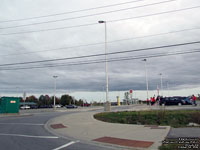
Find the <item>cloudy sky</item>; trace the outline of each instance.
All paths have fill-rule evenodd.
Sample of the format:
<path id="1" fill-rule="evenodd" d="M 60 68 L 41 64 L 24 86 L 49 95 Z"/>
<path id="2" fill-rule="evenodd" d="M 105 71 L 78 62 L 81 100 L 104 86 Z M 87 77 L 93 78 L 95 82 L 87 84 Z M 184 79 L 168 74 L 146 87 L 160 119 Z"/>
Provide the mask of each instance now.
<path id="1" fill-rule="evenodd" d="M 35 93 L 39 94 L 52 93 L 54 84 L 54 80 L 52 76 L 57 75 L 57 89 L 58 93 L 89 92 L 101 92 L 105 90 L 105 81 L 104 44 L 105 28 L 104 24 L 99 24 L 98 21 L 102 20 L 106 21 L 107 29 L 107 49 L 108 53 L 121 52 L 117 54 L 108 54 L 109 86 L 109 91 L 125 91 L 130 89 L 142 91 L 146 89 L 145 76 L 145 63 L 142 59 L 147 58 L 147 68 L 149 84 L 149 89 L 153 91 L 160 85 L 160 73 L 162 73 L 163 81 L 163 89 L 167 89 L 167 82 L 171 90 L 198 89 L 200 82 L 199 74 L 200 56 L 200 38 L 200 0 L 194 0 L 122 0 L 60 0 L 0 0 L 0 49 L 1 53 L 0 66 L 0 87 L 1 95 L 7 93 L 18 93 L 22 91 L 26 91 L 30 94 Z M 78 57 L 101 54 L 100 56 L 92 57 L 75 58 Z M 163 48 L 155 48 L 156 47 L 165 47 Z"/>

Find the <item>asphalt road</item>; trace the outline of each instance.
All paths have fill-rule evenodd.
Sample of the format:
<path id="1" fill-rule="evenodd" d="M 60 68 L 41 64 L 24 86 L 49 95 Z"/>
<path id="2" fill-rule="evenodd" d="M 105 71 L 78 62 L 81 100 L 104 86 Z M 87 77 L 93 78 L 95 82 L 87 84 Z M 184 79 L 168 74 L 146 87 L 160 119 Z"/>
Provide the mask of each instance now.
<path id="1" fill-rule="evenodd" d="M 76 112 L 42 112 L 40 113 L 36 113 L 32 115 L 17 117 L 1 117 L 0 120 L 0 149 L 3 150 L 37 150 L 35 149 L 42 150 L 61 150 L 59 149 L 66 150 L 100 150 L 104 149 L 105 150 L 109 150 L 114 149 L 103 146 L 99 146 L 91 144 L 83 143 L 79 141 L 64 138 L 55 136 L 50 133 L 44 128 L 44 124 L 50 119 L 57 116 L 67 114 L 74 113 Z"/>
<path id="2" fill-rule="evenodd" d="M 171 129 L 167 136 L 169 138 L 173 138 L 188 137 L 193 137 L 200 138 L 200 128 L 190 127 L 191 128 L 187 127 L 189 128 L 171 128 Z"/>
<path id="3" fill-rule="evenodd" d="M 73 113 L 75 113 L 80 110 L 77 110 L 73 112 L 69 111 L 61 112 L 54 112 L 51 110 L 41 110 L 44 111 L 38 110 L 30 110 L 26 111 L 22 111 L 22 113 L 26 113 L 27 112 L 31 114 L 31 115 L 16 117 L 0 117 L 0 150 L 37 150 L 35 149 L 42 150 L 110 150 L 117 149 L 117 147 L 111 147 L 89 143 L 83 143 L 82 141 L 78 141 L 74 139 L 60 137 L 52 134 L 47 131 L 44 126 L 47 121 L 52 118 L 62 115 L 67 115 Z M 115 111 L 121 110 L 122 111 L 130 108 L 133 106 L 125 106 L 121 107 L 112 107 L 112 110 Z M 171 130 L 168 136 L 173 135 L 178 135 L 178 133 L 183 133 L 183 131 L 173 130 Z M 176 109 L 182 109 L 182 107 L 171 107 L 169 108 Z M 98 112 L 102 110 L 97 109 L 95 110 L 88 110 L 90 111 L 96 111 Z M 190 107 L 187 109 L 193 109 L 196 107 Z M 198 129 L 198 133 L 199 135 L 199 131 Z M 188 133 L 190 132 L 189 130 Z"/>

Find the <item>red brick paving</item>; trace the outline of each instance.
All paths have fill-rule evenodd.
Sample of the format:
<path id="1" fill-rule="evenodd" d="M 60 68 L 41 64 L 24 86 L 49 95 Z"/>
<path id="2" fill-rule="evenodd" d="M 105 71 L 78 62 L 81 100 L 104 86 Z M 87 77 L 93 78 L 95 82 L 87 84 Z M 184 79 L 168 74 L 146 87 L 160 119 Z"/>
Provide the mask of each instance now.
<path id="1" fill-rule="evenodd" d="M 51 126 L 50 124 L 51 128 L 55 129 L 66 128 L 68 128 L 62 124 L 51 124 Z"/>
<path id="2" fill-rule="evenodd" d="M 92 141 L 102 142 L 106 143 L 119 145 L 123 146 L 134 147 L 143 148 L 147 148 L 151 146 L 154 142 L 144 141 L 132 140 L 124 139 L 109 137 L 104 137 L 96 139 L 95 139 Z"/>

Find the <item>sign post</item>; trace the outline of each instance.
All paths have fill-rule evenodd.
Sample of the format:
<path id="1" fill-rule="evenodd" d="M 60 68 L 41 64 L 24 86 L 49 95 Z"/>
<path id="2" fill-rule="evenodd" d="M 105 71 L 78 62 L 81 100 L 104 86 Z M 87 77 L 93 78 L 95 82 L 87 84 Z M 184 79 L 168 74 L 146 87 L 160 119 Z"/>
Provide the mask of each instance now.
<path id="1" fill-rule="evenodd" d="M 133 104 L 133 100 L 132 102 L 133 96 L 133 90 L 131 88 L 129 92 L 130 94 L 130 99 L 132 104 Z"/>

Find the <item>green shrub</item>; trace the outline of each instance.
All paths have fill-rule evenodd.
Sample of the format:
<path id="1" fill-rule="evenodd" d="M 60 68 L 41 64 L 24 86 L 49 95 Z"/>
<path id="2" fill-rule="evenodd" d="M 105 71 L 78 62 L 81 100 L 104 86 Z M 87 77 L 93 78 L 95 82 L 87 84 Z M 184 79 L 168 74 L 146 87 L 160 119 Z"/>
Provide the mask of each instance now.
<path id="1" fill-rule="evenodd" d="M 102 121 L 114 123 L 119 123 L 134 124 L 153 125 L 169 125 L 173 127 L 183 127 L 192 122 L 200 124 L 200 112 L 197 110 L 172 110 L 174 111 L 168 110 L 169 111 L 163 110 L 157 110 L 153 111 L 142 111 L 138 112 L 134 111 L 130 112 L 111 112 L 101 113 L 94 115 L 95 118 Z"/>

